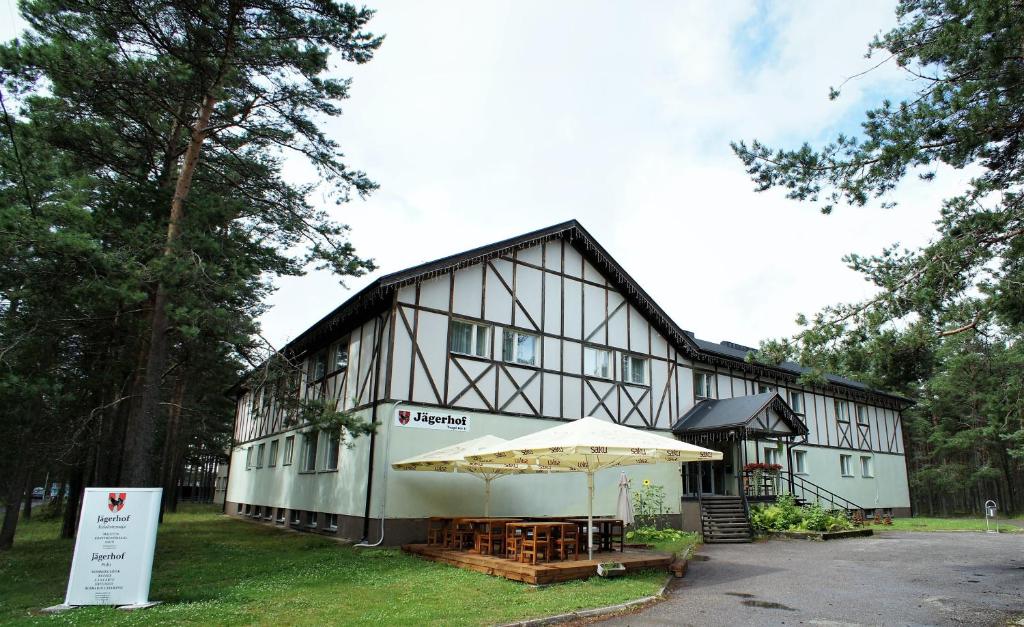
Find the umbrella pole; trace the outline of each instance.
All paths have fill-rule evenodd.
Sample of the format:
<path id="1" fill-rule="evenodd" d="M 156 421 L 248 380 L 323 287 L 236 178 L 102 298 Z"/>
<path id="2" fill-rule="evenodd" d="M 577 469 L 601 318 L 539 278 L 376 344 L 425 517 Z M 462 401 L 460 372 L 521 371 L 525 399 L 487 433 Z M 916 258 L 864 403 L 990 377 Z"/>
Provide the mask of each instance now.
<path id="1" fill-rule="evenodd" d="M 489 516 L 489 503 L 491 492 L 491 482 L 494 477 L 488 477 L 484 479 L 485 481 L 485 507 L 484 516 L 487 517 Z"/>
<path id="2" fill-rule="evenodd" d="M 588 536 L 588 559 L 593 560 L 593 508 L 594 486 L 594 476 L 593 471 L 588 471 L 587 475 L 588 481 L 588 526 L 587 530 Z"/>

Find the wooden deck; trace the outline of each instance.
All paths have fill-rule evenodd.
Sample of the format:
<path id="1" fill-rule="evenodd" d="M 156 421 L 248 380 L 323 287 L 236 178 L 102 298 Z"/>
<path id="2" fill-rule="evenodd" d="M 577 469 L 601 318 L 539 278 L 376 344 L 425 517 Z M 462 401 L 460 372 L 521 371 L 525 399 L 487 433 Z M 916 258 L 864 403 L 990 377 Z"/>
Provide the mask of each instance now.
<path id="1" fill-rule="evenodd" d="M 470 570 L 536 585 L 587 578 L 596 575 L 596 564 L 606 562 L 618 562 L 624 564 L 628 571 L 656 568 L 667 569 L 672 559 L 670 554 L 644 550 L 628 549 L 624 552 L 603 552 L 595 555 L 594 561 L 585 559 L 547 562 L 534 565 L 468 551 L 456 551 L 435 545 L 409 544 L 402 547 L 404 551 L 435 561 Z"/>

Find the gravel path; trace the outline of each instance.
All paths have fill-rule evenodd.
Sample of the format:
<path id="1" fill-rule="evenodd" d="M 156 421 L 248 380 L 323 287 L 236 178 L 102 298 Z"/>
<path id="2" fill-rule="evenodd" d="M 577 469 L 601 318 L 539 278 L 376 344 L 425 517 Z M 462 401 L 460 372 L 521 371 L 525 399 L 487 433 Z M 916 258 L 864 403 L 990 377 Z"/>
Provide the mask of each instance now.
<path id="1" fill-rule="evenodd" d="M 787 624 L 944 625 L 948 624 L 1001 625 L 1024 618 L 1024 534 L 884 532 L 870 538 L 815 542 L 800 540 L 778 540 L 742 545 L 704 545 L 685 577 L 665 601 L 636 614 L 618 617 L 601 624 L 613 625 L 770 625 Z"/>

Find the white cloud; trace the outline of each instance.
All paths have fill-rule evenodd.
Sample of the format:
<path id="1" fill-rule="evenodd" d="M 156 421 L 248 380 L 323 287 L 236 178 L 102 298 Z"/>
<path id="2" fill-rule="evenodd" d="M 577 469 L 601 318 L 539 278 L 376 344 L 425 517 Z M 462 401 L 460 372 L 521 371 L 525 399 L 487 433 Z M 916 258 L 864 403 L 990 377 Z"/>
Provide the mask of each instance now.
<path id="1" fill-rule="evenodd" d="M 855 3 L 677 2 L 470 2 L 428 3 L 391 1 L 378 3 L 372 29 L 388 37 L 376 58 L 367 65 L 336 70 L 355 79 L 344 116 L 327 124 L 346 152 L 349 165 L 367 171 L 382 187 L 369 199 L 331 210 L 351 227 L 357 249 L 387 272 L 577 217 L 683 327 L 711 340 L 732 339 L 748 344 L 794 331 L 794 314 L 870 294 L 870 286 L 843 265 L 841 256 L 852 251 L 870 254 L 895 241 L 917 246 L 930 238 L 940 199 L 963 185 L 963 173 L 944 172 L 935 184 L 910 181 L 899 189 L 899 209 L 845 208 L 823 217 L 814 206 L 789 201 L 776 192 L 757 194 L 728 145 L 729 140 L 758 138 L 792 148 L 804 140 L 823 141 L 850 125 L 883 94 L 904 93 L 912 86 L 890 65 L 845 84 L 840 100 L 829 102 L 827 89 L 874 64 L 862 57 L 872 36 L 893 25 L 895 2 L 876 0 Z M 279 342 L 293 338 L 374 277 L 351 280 L 346 290 L 325 273 L 282 280 L 263 321 L 267 336 Z M 300 163 L 289 163 L 289 172 L 310 176 Z"/>

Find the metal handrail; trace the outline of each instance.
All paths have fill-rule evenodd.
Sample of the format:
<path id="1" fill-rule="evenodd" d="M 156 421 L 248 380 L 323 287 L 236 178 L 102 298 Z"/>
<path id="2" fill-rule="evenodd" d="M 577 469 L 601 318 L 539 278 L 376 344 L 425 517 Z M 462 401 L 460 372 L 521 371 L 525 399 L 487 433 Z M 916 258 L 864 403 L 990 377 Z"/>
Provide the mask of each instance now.
<path id="1" fill-rule="evenodd" d="M 855 503 L 825 488 L 787 470 L 778 470 L 777 477 L 786 479 L 786 485 L 790 485 L 790 493 L 797 497 L 796 488 L 800 489 L 800 498 L 805 498 L 808 494 L 812 495 L 815 501 L 821 503 L 828 501 L 832 509 L 845 509 L 851 512 L 864 509 Z M 744 501 L 747 493 L 752 486 L 751 482 L 747 482 L 744 491 Z M 753 477 L 753 471 L 744 471 L 744 477 Z M 766 494 L 766 496 L 778 496 L 777 495 Z"/>

